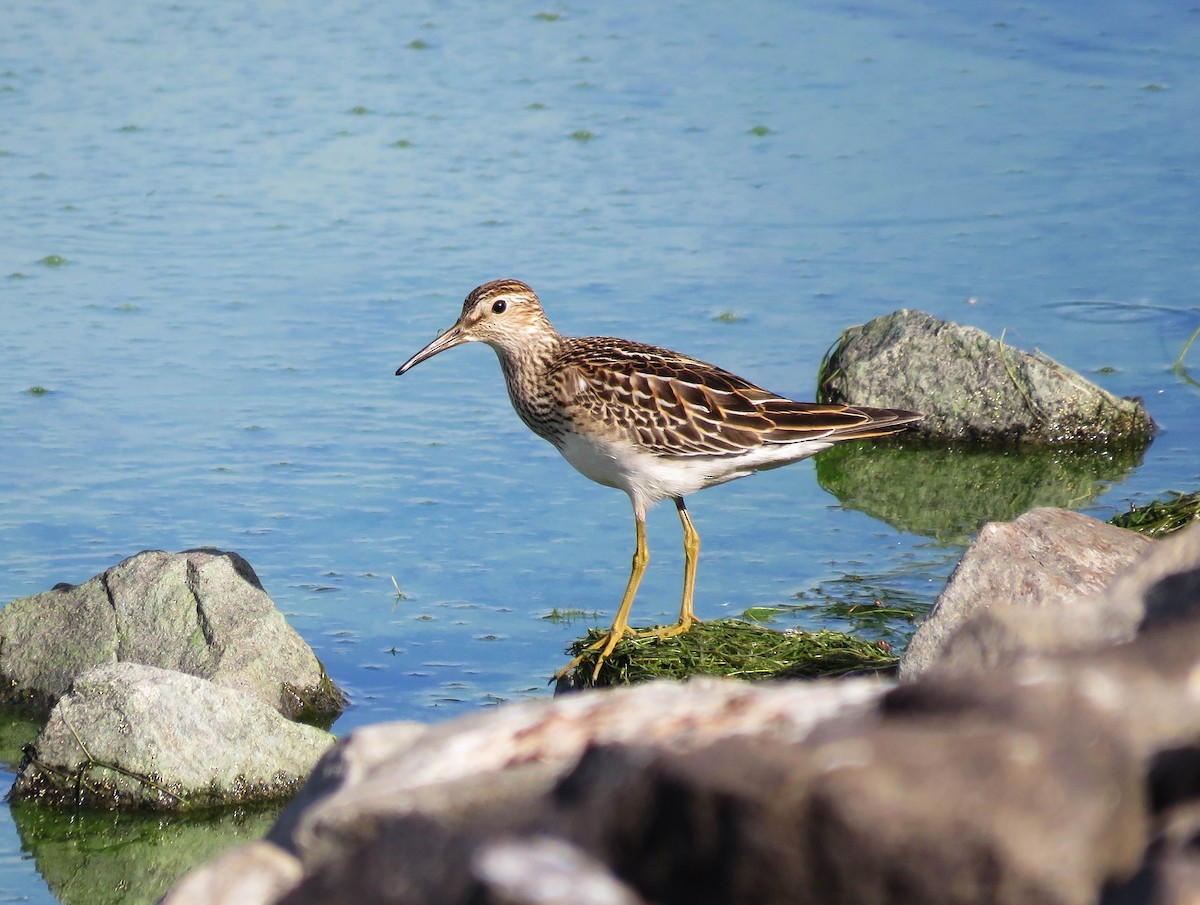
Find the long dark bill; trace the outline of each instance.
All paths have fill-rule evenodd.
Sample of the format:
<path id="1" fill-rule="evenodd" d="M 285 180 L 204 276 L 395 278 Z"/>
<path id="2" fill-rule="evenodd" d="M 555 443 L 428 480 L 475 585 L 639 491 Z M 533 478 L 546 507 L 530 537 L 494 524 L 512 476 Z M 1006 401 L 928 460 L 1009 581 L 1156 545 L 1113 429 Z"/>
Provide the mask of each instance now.
<path id="1" fill-rule="evenodd" d="M 419 351 L 397 369 L 396 376 L 400 376 L 418 364 L 448 349 L 467 342 L 462 333 L 461 326 L 457 323 Z"/>

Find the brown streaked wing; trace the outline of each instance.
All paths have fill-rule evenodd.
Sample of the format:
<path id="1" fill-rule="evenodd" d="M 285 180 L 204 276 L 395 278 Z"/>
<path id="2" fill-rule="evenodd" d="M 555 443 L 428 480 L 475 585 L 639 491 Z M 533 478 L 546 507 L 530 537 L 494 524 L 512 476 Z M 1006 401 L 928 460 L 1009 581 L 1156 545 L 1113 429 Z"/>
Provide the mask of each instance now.
<path id="1" fill-rule="evenodd" d="M 905 413 L 798 402 L 778 396 L 716 366 L 653 346 L 607 338 L 589 337 L 570 341 L 557 362 L 561 379 L 559 389 L 568 408 L 577 407 L 584 416 L 604 424 L 651 451 L 664 455 L 726 455 L 764 445 L 812 440 L 878 436 L 898 431 L 908 419 Z"/>

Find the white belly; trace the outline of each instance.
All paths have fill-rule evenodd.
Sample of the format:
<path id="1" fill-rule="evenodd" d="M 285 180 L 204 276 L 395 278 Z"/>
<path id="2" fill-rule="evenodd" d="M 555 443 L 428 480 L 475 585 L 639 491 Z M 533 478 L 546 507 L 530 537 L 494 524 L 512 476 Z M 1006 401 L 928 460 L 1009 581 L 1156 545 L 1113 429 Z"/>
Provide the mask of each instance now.
<path id="1" fill-rule="evenodd" d="M 648 507 L 663 499 L 686 496 L 700 489 L 802 459 L 832 445 L 828 443 L 766 445 L 728 456 L 660 457 L 628 443 L 592 437 L 586 439 L 575 433 L 567 433 L 560 451 L 566 460 L 581 473 L 597 483 L 624 490 L 630 497 L 636 512 L 643 515 Z"/>

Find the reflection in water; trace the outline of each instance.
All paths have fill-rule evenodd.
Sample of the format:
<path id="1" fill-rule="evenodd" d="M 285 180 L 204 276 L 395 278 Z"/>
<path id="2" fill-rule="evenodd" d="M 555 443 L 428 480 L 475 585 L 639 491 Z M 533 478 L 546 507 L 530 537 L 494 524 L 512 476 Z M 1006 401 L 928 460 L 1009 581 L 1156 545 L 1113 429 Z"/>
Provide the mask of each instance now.
<path id="1" fill-rule="evenodd" d="M 988 449 L 959 447 L 927 448 L 897 444 L 886 446 L 845 445 L 822 452 L 816 458 L 816 473 L 820 485 L 835 495 L 844 506 L 862 511 L 899 529 L 926 536 L 945 544 L 966 544 L 985 522 L 1011 520 L 1032 508 L 1048 506 L 1076 509 L 1083 507 L 1140 465 L 1146 448 L 1098 449 L 1075 447 Z"/>
<path id="2" fill-rule="evenodd" d="M 205 815 L 173 815 L 95 811 L 60 811 L 29 804 L 13 804 L 12 813 L 24 850 L 32 854 L 38 869 L 53 894 L 64 905 L 108 905 L 135 905 L 155 903 L 181 875 L 233 846 L 261 838 L 274 821 L 281 807 L 228 811 Z"/>

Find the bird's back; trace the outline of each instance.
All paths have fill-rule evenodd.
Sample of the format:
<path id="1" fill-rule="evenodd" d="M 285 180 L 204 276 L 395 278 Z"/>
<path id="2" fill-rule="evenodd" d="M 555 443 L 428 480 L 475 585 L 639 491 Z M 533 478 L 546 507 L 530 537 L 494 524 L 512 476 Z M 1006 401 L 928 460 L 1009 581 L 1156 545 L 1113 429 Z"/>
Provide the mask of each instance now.
<path id="1" fill-rule="evenodd" d="M 774 394 L 720 367 L 663 348 L 609 337 L 567 338 L 547 375 L 551 389 L 576 430 L 599 431 L 613 438 L 622 437 L 655 455 L 669 457 L 736 456 L 763 446 L 828 443 L 844 439 L 880 436 L 898 431 L 921 416 L 901 410 L 799 402 Z"/>

